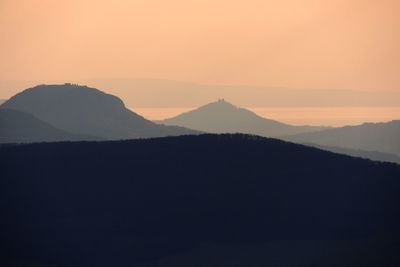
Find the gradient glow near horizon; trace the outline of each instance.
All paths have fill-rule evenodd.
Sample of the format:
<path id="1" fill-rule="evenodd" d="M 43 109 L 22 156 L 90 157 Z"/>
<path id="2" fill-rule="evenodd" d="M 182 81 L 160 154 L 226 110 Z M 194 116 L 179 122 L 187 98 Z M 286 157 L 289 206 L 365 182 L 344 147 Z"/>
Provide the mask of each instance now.
<path id="1" fill-rule="evenodd" d="M 247 85 L 296 89 L 315 89 L 380 91 L 383 95 L 387 91 L 400 91 L 400 0 L 281 0 L 277 1 L 257 0 L 203 0 L 199 1 L 165 0 L 0 0 L 0 80 L 32 81 L 55 80 L 84 80 L 100 78 L 151 78 L 188 81 L 207 84 Z M 155 98 L 177 98 L 172 92 Z"/>

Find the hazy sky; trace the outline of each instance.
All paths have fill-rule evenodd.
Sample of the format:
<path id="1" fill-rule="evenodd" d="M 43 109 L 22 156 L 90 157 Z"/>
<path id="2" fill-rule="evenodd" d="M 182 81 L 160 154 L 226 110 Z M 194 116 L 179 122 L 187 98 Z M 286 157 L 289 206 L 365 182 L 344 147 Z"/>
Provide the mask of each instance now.
<path id="1" fill-rule="evenodd" d="M 0 0 L 0 80 L 48 80 L 110 78 L 156 78 L 189 81 L 212 84 L 241 84 L 298 88 L 350 89 L 361 90 L 400 90 L 400 0 L 392 0 L 189 0 Z"/>
<path id="2" fill-rule="evenodd" d="M 240 106 L 251 108 L 263 116 L 297 124 L 324 124 L 339 125 L 360 123 L 364 121 L 383 121 L 400 118 L 400 0 L 147 0 L 0 0 L 0 98 L 5 99 L 24 89 L 39 83 L 61 83 L 65 81 L 87 84 L 121 97 L 129 107 L 151 119 L 161 119 L 220 98 L 225 98 Z M 162 79 L 153 81 L 126 80 L 135 78 Z M 218 87 L 214 85 L 233 85 L 234 87 Z M 190 83 L 174 83 L 174 79 Z"/>

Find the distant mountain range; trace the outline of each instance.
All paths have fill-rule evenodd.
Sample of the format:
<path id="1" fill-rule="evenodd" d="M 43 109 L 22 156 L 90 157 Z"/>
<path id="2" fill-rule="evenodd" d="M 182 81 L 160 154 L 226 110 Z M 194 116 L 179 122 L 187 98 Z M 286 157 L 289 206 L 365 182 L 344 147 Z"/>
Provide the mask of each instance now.
<path id="1" fill-rule="evenodd" d="M 119 98 L 102 92 L 94 88 L 69 84 L 61 85 L 41 85 L 26 90 L 12 97 L 0 106 L 0 122 L 1 126 L 0 143 L 25 142 L 95 140 L 114 140 L 198 134 L 202 132 L 215 133 L 243 133 L 269 137 L 277 137 L 288 141 L 310 145 L 335 152 L 377 160 L 394 162 L 398 163 L 400 155 L 400 121 L 394 121 L 386 123 L 366 123 L 362 125 L 333 128 L 309 126 L 294 126 L 261 117 L 249 110 L 237 107 L 224 100 L 213 102 L 172 118 L 155 123 L 148 120 L 126 108 L 124 104 Z"/>
<path id="2" fill-rule="evenodd" d="M 179 126 L 210 133 L 242 133 L 253 134 L 268 137 L 277 137 L 321 130 L 328 127 L 304 126 L 295 126 L 282 123 L 277 121 L 264 118 L 247 109 L 237 107 L 222 99 L 198 108 L 169 119 L 162 120 L 155 122 L 162 124 Z"/>
<path id="3" fill-rule="evenodd" d="M 305 133 L 286 137 L 283 139 L 299 143 L 315 144 L 321 146 L 331 146 L 339 148 L 373 151 L 388 153 L 400 156 L 400 120 L 383 123 L 367 123 L 356 126 L 349 126 L 324 130 L 310 133 Z"/>
<path id="4" fill-rule="evenodd" d="M 102 92 L 96 89 L 87 87 L 70 84 L 62 85 L 41 85 L 26 90 L 12 97 L 0 106 L 2 108 L 17 110 L 31 114 L 37 118 L 63 131 L 80 135 L 97 136 L 101 138 L 113 140 L 139 138 L 158 137 L 191 134 L 196 134 L 196 131 L 191 130 L 180 127 L 158 125 L 127 109 L 119 98 Z"/>
<path id="5" fill-rule="evenodd" d="M 67 141 L 80 141 L 85 140 L 89 141 L 98 140 L 102 140 L 99 138 L 88 136 L 73 134 L 60 130 L 49 124 L 38 119 L 31 114 L 15 110 L 0 108 L 0 143 L 19 143 L 42 142 Z"/>
<path id="6" fill-rule="evenodd" d="M 277 266 L 285 267 L 302 266 L 350 266 L 355 267 L 374 266 L 385 267 L 400 266 L 400 215 L 398 205 L 400 201 L 400 166 L 355 158 L 278 140 L 244 135 L 198 135 L 127 141 L 55 143 L 0 146 L 1 177 L 0 182 L 0 262 L 1 266 L 107 267 L 114 266 L 157 267 L 218 266 L 222 267 Z"/>

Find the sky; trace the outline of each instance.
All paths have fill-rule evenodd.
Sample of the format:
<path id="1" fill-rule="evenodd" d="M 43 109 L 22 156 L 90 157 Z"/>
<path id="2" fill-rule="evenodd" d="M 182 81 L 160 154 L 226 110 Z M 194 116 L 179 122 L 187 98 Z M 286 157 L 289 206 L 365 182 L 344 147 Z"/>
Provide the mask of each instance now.
<path id="1" fill-rule="evenodd" d="M 255 86 L 285 90 L 349 90 L 377 92 L 388 97 L 394 92 L 400 92 L 400 15 L 400 0 L 279 0 L 274 1 L 262 0 L 112 0 L 0 0 L 0 81 L 76 81 L 100 79 L 132 79 L 141 78 L 174 80 L 216 85 Z M 6 98 L 22 88 L 0 87 L 0 98 Z M 177 95 L 170 93 L 153 98 L 165 98 L 173 100 Z M 193 106 L 181 102 L 180 107 Z M 127 88 L 123 90 L 138 90 Z"/>

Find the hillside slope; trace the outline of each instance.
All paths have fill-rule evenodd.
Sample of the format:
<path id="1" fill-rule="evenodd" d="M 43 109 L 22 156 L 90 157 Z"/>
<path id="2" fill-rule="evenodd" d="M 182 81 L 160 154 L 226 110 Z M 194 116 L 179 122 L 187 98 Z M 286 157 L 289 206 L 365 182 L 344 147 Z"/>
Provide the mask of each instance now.
<path id="1" fill-rule="evenodd" d="M 331 151 L 332 152 L 361 158 L 384 162 L 390 162 L 400 164 L 400 156 L 393 154 L 381 152 L 352 149 L 335 147 L 329 146 L 323 146 L 312 144 L 306 144 L 308 143 L 304 144 L 307 145 L 319 148 L 323 150 Z"/>
<path id="2" fill-rule="evenodd" d="M 0 111 L 0 143 L 22 143 L 43 142 L 66 141 L 80 141 L 85 140 L 90 141 L 102 139 L 96 137 L 73 134 L 58 129 L 49 124 L 44 122 L 29 114 L 24 112 L 2 108 Z"/>

